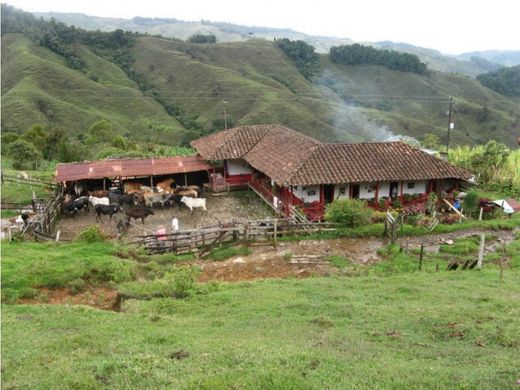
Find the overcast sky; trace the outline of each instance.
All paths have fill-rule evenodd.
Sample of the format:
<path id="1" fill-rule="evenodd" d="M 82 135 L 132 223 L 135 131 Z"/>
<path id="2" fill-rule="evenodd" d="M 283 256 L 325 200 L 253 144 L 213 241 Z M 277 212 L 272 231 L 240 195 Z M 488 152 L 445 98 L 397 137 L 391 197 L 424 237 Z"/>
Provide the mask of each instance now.
<path id="1" fill-rule="evenodd" d="M 246 25 L 289 28 L 309 34 L 345 37 L 358 41 L 370 41 L 391 40 L 397 42 L 405 42 L 454 54 L 468 51 L 494 49 L 509 50 L 520 50 L 520 0 L 432 0 L 428 1 L 414 0 L 312 0 L 289 1 L 277 0 L 161 0 L 4 0 L 9 4 L 27 11 L 77 12 L 97 16 L 129 18 L 136 16 L 171 18 L 195 21 L 201 20 L 220 21 Z"/>

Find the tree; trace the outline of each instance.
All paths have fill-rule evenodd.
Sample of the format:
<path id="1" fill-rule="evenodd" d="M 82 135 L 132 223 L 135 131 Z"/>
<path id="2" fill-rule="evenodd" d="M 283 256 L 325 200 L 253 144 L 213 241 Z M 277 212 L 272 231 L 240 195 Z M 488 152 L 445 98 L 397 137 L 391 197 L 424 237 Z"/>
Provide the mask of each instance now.
<path id="1" fill-rule="evenodd" d="M 194 34 L 188 38 L 188 41 L 192 43 L 196 43 L 198 44 L 205 43 L 212 44 L 210 43 L 215 43 L 217 40 L 215 35 L 211 34 L 206 35 L 202 34 Z"/>
<path id="2" fill-rule="evenodd" d="M 439 150 L 441 146 L 440 142 L 440 138 L 437 135 L 429 133 L 427 135 L 426 133 L 422 142 L 422 146 L 425 148 L 435 150 Z"/>
<path id="3" fill-rule="evenodd" d="M 114 137 L 113 133 L 113 129 L 111 123 L 104 119 L 94 123 L 90 128 L 88 132 L 87 143 L 111 143 Z"/>
<path id="4" fill-rule="evenodd" d="M 308 79 L 312 78 L 319 70 L 319 57 L 317 53 L 315 53 L 315 48 L 302 40 L 292 41 L 286 38 L 276 40 L 277 45 L 293 62 L 302 75 Z"/>
<path id="5" fill-rule="evenodd" d="M 28 142 L 32 143 L 40 152 L 43 152 L 46 144 L 47 135 L 42 125 L 34 124 L 23 134 L 21 138 Z"/>
<path id="6" fill-rule="evenodd" d="M 13 167 L 16 169 L 36 169 L 40 165 L 42 157 L 41 153 L 39 152 L 33 144 L 22 139 L 20 139 L 10 144 L 8 148 L 8 154 L 11 158 L 13 162 Z"/>

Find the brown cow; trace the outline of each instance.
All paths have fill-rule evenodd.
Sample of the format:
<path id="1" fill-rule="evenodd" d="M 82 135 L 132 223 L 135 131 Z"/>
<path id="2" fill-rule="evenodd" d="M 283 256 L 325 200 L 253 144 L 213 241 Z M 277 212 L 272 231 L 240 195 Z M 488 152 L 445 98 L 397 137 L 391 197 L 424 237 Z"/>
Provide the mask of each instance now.
<path id="1" fill-rule="evenodd" d="M 124 185 L 124 192 L 128 194 L 139 192 L 141 191 L 142 184 L 138 182 L 125 182 Z"/>
<path id="2" fill-rule="evenodd" d="M 169 194 L 173 194 L 174 192 L 172 186 L 175 182 L 174 179 L 170 178 L 171 179 L 167 179 L 158 183 L 157 183 L 156 187 L 161 190 Z"/>

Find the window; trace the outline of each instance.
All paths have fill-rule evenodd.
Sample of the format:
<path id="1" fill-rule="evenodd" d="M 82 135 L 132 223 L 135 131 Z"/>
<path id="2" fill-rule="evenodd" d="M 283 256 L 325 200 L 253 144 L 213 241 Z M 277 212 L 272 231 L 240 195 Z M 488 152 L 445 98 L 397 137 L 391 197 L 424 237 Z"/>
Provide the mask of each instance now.
<path id="1" fill-rule="evenodd" d="M 408 182 L 407 185 L 407 189 L 414 189 L 415 185 L 415 182 Z"/>
<path id="2" fill-rule="evenodd" d="M 346 193 L 346 188 L 344 187 L 340 187 L 339 190 L 339 195 L 345 195 Z"/>
<path id="3" fill-rule="evenodd" d="M 371 184 L 365 186 L 367 193 L 370 193 L 374 191 L 375 187 L 375 185 Z"/>
<path id="4" fill-rule="evenodd" d="M 307 195 L 310 196 L 314 196 L 316 195 L 316 191 L 315 190 L 311 190 L 307 192 Z"/>

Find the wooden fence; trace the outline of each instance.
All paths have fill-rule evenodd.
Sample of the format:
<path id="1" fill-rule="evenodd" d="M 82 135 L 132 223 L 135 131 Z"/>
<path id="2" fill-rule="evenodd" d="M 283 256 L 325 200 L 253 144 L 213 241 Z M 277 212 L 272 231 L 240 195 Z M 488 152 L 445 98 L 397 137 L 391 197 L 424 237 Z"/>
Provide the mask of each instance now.
<path id="1" fill-rule="evenodd" d="M 54 189 L 58 186 L 52 182 L 34 178 L 21 178 L 14 176 L 2 174 L 1 177 L 2 184 L 5 182 L 9 182 L 18 184 L 22 184 L 50 189 Z"/>
<path id="2" fill-rule="evenodd" d="M 155 234 L 153 235 L 138 236 L 132 243 L 144 246 L 149 253 L 157 253 L 172 252 L 176 254 L 197 253 L 199 257 L 204 257 L 217 247 L 229 243 L 237 243 L 241 242 L 247 245 L 253 241 L 267 241 L 276 245 L 277 237 L 282 237 L 288 235 L 296 235 L 336 230 L 335 225 L 328 223 L 297 222 L 292 219 L 272 219 L 268 220 L 256 220 L 239 222 L 233 221 L 191 230 L 184 230 L 159 236 Z"/>
<path id="3" fill-rule="evenodd" d="M 60 213 L 63 200 L 62 192 L 58 188 L 45 202 L 41 202 L 35 206 L 37 213 L 28 222 L 23 231 L 24 234 L 30 234 L 38 240 L 42 241 L 54 239 L 51 235 L 54 225 Z"/>

